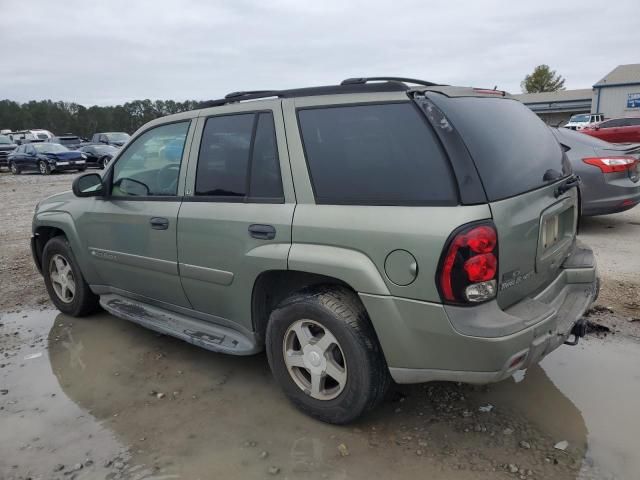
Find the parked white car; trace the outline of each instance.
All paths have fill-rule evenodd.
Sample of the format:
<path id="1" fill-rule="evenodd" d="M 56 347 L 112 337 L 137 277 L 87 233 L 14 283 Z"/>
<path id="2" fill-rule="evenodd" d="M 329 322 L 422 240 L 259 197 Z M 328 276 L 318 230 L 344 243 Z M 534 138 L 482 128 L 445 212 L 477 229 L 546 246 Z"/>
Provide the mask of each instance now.
<path id="1" fill-rule="evenodd" d="M 568 128 L 574 130 L 580 130 L 588 126 L 593 124 L 598 123 L 604 120 L 604 114 L 578 114 L 571 117 L 568 123 L 564 125 L 564 128 Z"/>

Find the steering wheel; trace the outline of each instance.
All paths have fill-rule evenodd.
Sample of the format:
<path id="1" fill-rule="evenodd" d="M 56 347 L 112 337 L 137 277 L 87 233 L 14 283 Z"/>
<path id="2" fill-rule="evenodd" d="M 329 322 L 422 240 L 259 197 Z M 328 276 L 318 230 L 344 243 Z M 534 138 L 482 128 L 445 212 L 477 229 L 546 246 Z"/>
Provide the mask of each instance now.
<path id="1" fill-rule="evenodd" d="M 165 166 L 158 171 L 157 176 L 157 185 L 159 194 L 175 195 L 177 191 L 177 187 L 180 165 L 176 163 L 172 163 Z"/>

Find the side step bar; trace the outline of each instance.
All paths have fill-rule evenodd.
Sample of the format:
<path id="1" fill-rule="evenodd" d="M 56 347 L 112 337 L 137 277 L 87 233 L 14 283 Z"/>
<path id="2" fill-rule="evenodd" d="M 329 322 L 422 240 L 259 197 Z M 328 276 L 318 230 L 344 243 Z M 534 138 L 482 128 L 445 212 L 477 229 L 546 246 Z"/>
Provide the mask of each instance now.
<path id="1" fill-rule="evenodd" d="M 251 355 L 261 351 L 261 347 L 256 344 L 255 340 L 239 332 L 232 329 L 186 316 L 157 307 L 148 305 L 116 294 L 106 294 L 100 296 L 100 303 L 102 307 L 114 316 L 128 320 L 160 333 L 170 335 L 211 351 L 237 355 Z"/>

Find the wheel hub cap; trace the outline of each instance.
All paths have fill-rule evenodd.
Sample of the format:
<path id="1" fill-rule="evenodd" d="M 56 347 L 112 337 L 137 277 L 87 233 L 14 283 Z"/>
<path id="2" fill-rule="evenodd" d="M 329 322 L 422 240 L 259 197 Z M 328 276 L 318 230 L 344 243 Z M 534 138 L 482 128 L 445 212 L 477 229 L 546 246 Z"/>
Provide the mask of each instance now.
<path id="1" fill-rule="evenodd" d="M 69 261 L 63 256 L 59 254 L 55 254 L 50 260 L 49 269 L 49 275 L 54 292 L 59 299 L 65 303 L 71 303 L 75 296 L 75 281 Z"/>
<path id="2" fill-rule="evenodd" d="M 347 368 L 342 349 L 334 335 L 325 327 L 316 321 L 304 319 L 296 321 L 288 329 L 283 340 L 283 352 L 286 367 L 293 380 L 299 388 L 312 397 L 319 400 L 330 400 L 337 397 L 345 387 L 347 379 Z"/>

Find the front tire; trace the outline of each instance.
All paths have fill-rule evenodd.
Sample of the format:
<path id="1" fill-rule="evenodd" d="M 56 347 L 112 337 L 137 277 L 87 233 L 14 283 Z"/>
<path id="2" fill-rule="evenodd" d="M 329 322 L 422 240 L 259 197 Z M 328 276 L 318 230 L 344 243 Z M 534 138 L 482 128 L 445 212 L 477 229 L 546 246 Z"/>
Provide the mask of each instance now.
<path id="1" fill-rule="evenodd" d="M 58 236 L 49 240 L 43 249 L 42 262 L 42 269 L 47 291 L 52 302 L 63 313 L 76 317 L 85 316 L 97 310 L 99 297 L 92 292 L 83 277 L 68 241 L 64 236 Z"/>
<path id="2" fill-rule="evenodd" d="M 374 331 L 364 308 L 356 294 L 342 287 L 317 287 L 299 293 L 285 300 L 271 313 L 266 334 L 266 351 L 273 375 L 292 403 L 302 411 L 322 421 L 335 424 L 345 424 L 351 422 L 380 403 L 390 383 L 388 368 Z"/>
<path id="3" fill-rule="evenodd" d="M 51 169 L 47 162 L 40 160 L 38 163 L 38 169 L 41 175 L 48 175 L 51 173 Z"/>
<path id="4" fill-rule="evenodd" d="M 20 170 L 15 164 L 14 162 L 10 162 L 9 167 L 10 170 L 12 174 L 16 175 L 20 175 L 21 171 Z"/>

